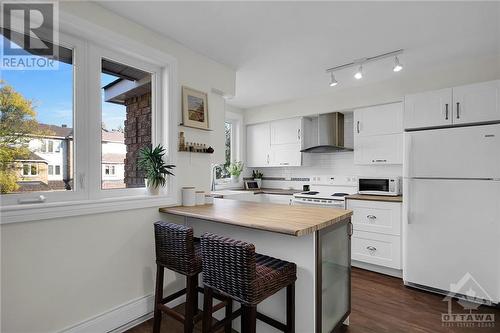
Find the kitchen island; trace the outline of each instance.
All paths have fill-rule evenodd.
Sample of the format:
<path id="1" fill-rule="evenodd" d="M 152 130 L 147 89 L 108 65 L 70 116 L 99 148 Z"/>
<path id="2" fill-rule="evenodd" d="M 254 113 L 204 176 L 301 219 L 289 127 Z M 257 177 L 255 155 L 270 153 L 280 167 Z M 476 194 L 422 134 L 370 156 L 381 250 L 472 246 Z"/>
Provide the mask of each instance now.
<path id="1" fill-rule="evenodd" d="M 192 226 L 196 236 L 210 232 L 249 242 L 255 244 L 257 252 L 292 262 L 297 263 L 296 300 L 296 333 L 330 332 L 345 320 L 350 312 L 350 236 L 352 232 L 350 220 L 353 211 L 338 209 L 249 202 L 223 199 L 215 199 L 213 204 L 189 207 L 180 206 L 160 208 L 160 212 L 164 213 L 166 221 Z M 280 321 L 285 322 L 285 293 L 283 289 L 259 305 L 258 310 Z M 274 328 L 258 321 L 257 332 L 277 332 Z M 239 330 L 239 319 L 232 324 L 235 329 Z"/>

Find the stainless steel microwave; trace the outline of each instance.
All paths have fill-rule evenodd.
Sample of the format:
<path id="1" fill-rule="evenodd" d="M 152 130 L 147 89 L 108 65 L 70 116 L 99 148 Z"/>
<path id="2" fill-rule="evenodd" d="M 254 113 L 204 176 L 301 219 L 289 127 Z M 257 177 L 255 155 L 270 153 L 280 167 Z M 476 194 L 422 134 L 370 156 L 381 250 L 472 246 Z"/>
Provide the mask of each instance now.
<path id="1" fill-rule="evenodd" d="M 401 194 L 401 177 L 376 177 L 366 178 L 360 177 L 358 180 L 358 194 L 379 195 L 396 196 Z"/>

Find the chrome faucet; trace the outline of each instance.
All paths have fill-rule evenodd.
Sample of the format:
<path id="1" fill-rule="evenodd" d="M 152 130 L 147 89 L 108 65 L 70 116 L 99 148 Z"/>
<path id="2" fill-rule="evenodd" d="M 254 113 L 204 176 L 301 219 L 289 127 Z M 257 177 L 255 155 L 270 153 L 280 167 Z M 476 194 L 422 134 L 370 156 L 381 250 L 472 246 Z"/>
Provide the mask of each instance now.
<path id="1" fill-rule="evenodd" d="M 216 190 L 215 186 L 216 180 L 216 168 L 220 165 L 218 164 L 212 164 L 211 169 L 211 191 L 215 191 Z"/>

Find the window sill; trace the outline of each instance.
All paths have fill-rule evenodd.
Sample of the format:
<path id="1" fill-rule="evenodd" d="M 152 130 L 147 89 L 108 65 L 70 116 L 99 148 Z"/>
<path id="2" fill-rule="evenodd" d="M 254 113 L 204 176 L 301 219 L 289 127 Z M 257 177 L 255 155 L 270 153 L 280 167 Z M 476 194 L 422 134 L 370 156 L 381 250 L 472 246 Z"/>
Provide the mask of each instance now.
<path id="1" fill-rule="evenodd" d="M 0 224 L 8 224 L 12 223 L 36 221 L 65 217 L 78 216 L 92 214 L 104 213 L 145 208 L 166 206 L 178 204 L 173 197 L 164 195 L 156 196 L 143 196 L 124 197 L 94 200 L 84 200 L 80 201 L 22 205 L 8 206 L 1 207 L 0 211 L 2 218 Z"/>

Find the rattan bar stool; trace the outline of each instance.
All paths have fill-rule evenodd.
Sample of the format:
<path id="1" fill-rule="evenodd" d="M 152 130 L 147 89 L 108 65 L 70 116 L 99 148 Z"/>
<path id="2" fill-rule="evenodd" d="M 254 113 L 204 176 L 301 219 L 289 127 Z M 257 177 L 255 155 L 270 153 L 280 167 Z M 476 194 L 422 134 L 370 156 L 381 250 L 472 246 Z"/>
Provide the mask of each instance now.
<path id="1" fill-rule="evenodd" d="M 212 305 L 212 298 L 214 292 L 230 297 L 241 304 L 241 308 L 227 317 L 221 322 L 226 324 L 241 314 L 241 333 L 256 333 L 256 320 L 258 319 L 284 332 L 291 333 L 295 332 L 295 294 L 296 264 L 255 253 L 255 245 L 206 232 L 201 238 L 204 293 L 204 311 L 208 315 L 203 317 L 203 333 L 210 333 L 216 330 L 217 326 L 212 326 L 210 316 Z M 280 290 L 286 287 L 286 325 L 257 311 L 257 305 Z"/>
<path id="2" fill-rule="evenodd" d="M 193 332 L 194 324 L 203 318 L 202 313 L 198 311 L 198 292 L 203 292 L 202 288 L 198 286 L 198 276 L 202 269 L 202 265 L 200 243 L 199 239 L 194 238 L 192 228 L 181 225 L 159 221 L 154 223 L 157 272 L 156 279 L 153 333 L 159 333 L 161 324 L 162 314 L 163 312 L 184 324 L 184 332 L 189 333 Z M 165 268 L 186 276 L 186 288 L 172 294 L 163 298 L 164 272 Z M 232 303 L 229 298 L 216 295 L 215 297 L 224 301 L 214 306 L 208 315 L 208 318 L 212 318 L 212 313 L 226 306 L 226 316 L 232 312 Z M 170 302 L 184 295 L 186 294 L 185 312 L 183 316 L 165 304 Z M 225 333 L 231 332 L 231 327 L 229 323 L 225 327 Z"/>

